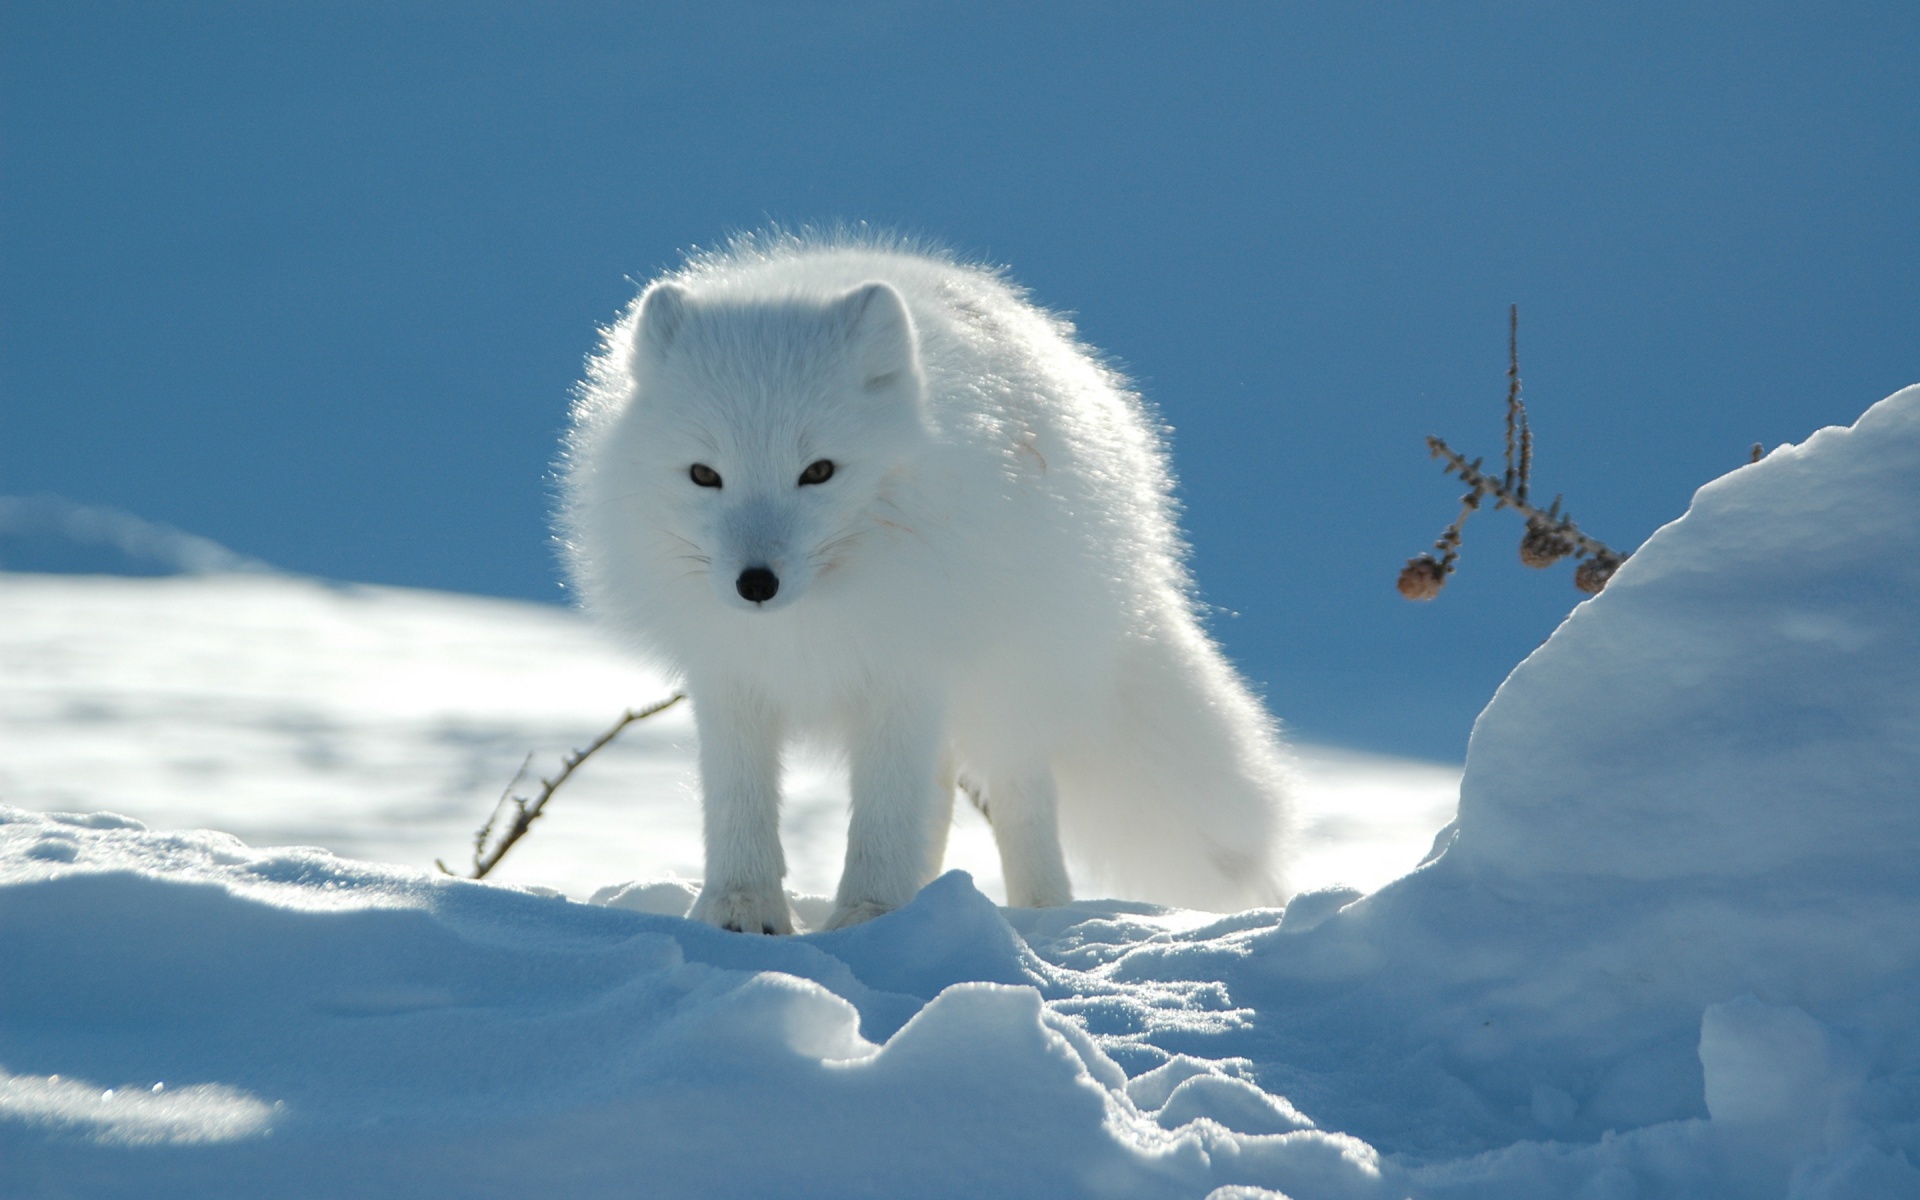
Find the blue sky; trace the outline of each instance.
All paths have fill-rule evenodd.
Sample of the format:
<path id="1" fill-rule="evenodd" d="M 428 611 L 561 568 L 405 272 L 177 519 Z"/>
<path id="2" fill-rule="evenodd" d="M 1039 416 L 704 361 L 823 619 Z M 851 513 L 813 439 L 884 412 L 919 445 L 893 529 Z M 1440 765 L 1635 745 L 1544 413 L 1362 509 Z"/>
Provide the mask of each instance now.
<path id="1" fill-rule="evenodd" d="M 1507 304 L 1521 304 L 1523 371 L 1538 441 L 1536 491 L 1563 492 L 1590 533 L 1628 548 L 1683 511 L 1691 490 L 1769 445 L 1839 422 L 1920 375 L 1920 15 L 1916 5 L 1640 4 L 99 4 L 5 2 L 0 16 L 0 494 L 49 492 L 167 522 L 287 568 L 320 575 L 562 601 L 547 537 L 548 465 L 593 330 L 682 249 L 767 223 L 859 221 L 927 235 L 1001 264 L 1130 370 L 1170 424 L 1198 577 L 1218 634 L 1284 719 L 1305 736 L 1453 759 L 1492 689 L 1578 599 L 1567 572 L 1519 568 L 1511 514 L 1481 515 L 1469 527 L 1461 575 L 1428 606 L 1399 600 L 1392 577 L 1452 519 L 1459 488 L 1424 455 L 1428 432 L 1492 458 L 1500 449 Z"/>

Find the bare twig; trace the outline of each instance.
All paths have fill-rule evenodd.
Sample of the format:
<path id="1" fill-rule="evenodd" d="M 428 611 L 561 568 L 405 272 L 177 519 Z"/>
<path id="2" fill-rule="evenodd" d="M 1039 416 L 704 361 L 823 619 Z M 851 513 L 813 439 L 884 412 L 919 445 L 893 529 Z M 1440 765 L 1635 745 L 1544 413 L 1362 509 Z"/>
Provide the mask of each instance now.
<path id="1" fill-rule="evenodd" d="M 1526 497 L 1531 465 L 1531 435 L 1521 394 L 1522 388 L 1518 367 L 1517 344 L 1517 304 L 1510 306 L 1510 361 L 1505 434 L 1506 467 L 1504 480 L 1507 490 L 1522 499 Z"/>
<path id="2" fill-rule="evenodd" d="M 1516 485 L 1513 490 L 1520 501 L 1524 502 L 1528 496 L 1533 449 L 1533 439 L 1522 393 L 1522 385 L 1519 372 L 1517 344 L 1517 303 L 1510 306 L 1510 356 L 1508 404 L 1509 414 L 1509 442 L 1512 442 L 1512 426 L 1517 415 L 1519 430 L 1519 460 Z"/>
<path id="3" fill-rule="evenodd" d="M 1519 550 L 1522 562 L 1531 567 L 1546 567 L 1568 556 L 1584 560 L 1576 570 L 1575 583 L 1582 591 L 1597 593 L 1627 557 L 1579 530 L 1557 496 L 1545 511 L 1529 502 L 1533 441 L 1519 374 L 1517 339 L 1518 314 L 1516 304 L 1510 308 L 1508 392 L 1506 417 L 1505 470 L 1499 479 L 1483 472 L 1480 458 L 1469 462 L 1438 437 L 1426 438 L 1431 454 L 1446 461 L 1445 471 L 1459 476 L 1470 488 L 1462 498 L 1462 511 L 1434 543 L 1434 551 L 1410 559 L 1399 576 L 1397 587 L 1408 599 L 1427 600 L 1438 594 L 1458 560 L 1464 522 L 1486 497 L 1493 497 L 1496 508 L 1512 508 L 1527 519 Z"/>
<path id="4" fill-rule="evenodd" d="M 609 743 L 629 725 L 664 711 L 685 698 L 684 693 L 677 693 L 668 698 L 642 709 L 626 711 L 619 720 L 584 749 L 571 751 L 563 757 L 561 770 L 551 779 L 542 779 L 540 791 L 532 800 L 514 795 L 513 790 L 523 779 L 533 756 L 529 754 L 497 802 L 492 813 L 475 836 L 471 879 L 482 879 L 502 860 L 510 848 L 527 833 L 533 821 L 541 816 L 548 801 L 582 763 Z M 510 803 L 514 818 L 489 854 L 486 847 L 499 817 Z M 436 859 L 436 865 L 444 874 L 454 874 L 443 861 Z"/>
<path id="5" fill-rule="evenodd" d="M 475 834 L 473 856 L 477 869 L 500 814 L 509 801 L 513 801 L 517 808 L 522 804 L 514 796 L 514 791 L 523 780 L 534 757 L 535 751 L 529 751 L 497 800 L 486 821 Z M 448 870 L 436 860 L 443 871 Z"/>
<path id="6" fill-rule="evenodd" d="M 1568 515 L 1560 510 L 1561 498 L 1557 497 L 1548 510 L 1541 510 L 1498 480 L 1486 475 L 1478 469 L 1480 459 L 1470 463 L 1438 437 L 1429 436 L 1426 440 L 1432 456 L 1446 460 L 1445 472 L 1457 475 L 1473 489 L 1472 495 L 1488 495 L 1495 499 L 1497 508 L 1512 508 L 1527 517 L 1530 525 L 1539 524 L 1566 535 L 1578 554 L 1599 557 L 1625 558 L 1603 543 L 1579 530 Z"/>

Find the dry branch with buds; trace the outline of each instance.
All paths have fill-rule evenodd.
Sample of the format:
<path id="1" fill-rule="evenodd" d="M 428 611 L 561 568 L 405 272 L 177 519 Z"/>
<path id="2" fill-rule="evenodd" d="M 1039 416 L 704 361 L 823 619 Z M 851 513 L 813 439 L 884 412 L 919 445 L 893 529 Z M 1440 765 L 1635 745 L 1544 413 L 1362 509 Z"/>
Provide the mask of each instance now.
<path id="1" fill-rule="evenodd" d="M 628 709 L 618 721 L 584 749 L 573 750 L 563 757 L 561 770 L 551 779 L 542 779 L 539 793 L 532 800 L 512 794 L 525 775 L 533 755 L 529 754 L 503 792 L 489 817 L 475 835 L 471 879 L 482 879 L 498 864 L 512 846 L 528 832 L 533 821 L 541 816 L 548 801 L 582 763 L 609 743 L 629 725 L 666 710 L 684 698 L 684 693 L 677 693 L 666 699 L 639 710 Z M 510 805 L 513 812 L 513 819 L 490 852 L 487 847 L 499 818 Z M 436 859 L 436 865 L 443 873 L 454 874 L 443 861 Z"/>
<path id="2" fill-rule="evenodd" d="M 1528 499 L 1534 444 L 1521 391 L 1517 349 L 1517 304 L 1510 309 L 1510 325 L 1505 470 L 1497 479 L 1482 470 L 1483 459 L 1467 460 L 1438 436 L 1425 439 L 1433 457 L 1444 459 L 1444 472 L 1457 475 L 1470 489 L 1461 499 L 1461 512 L 1435 542 L 1433 551 L 1408 560 L 1396 583 L 1401 594 L 1411 600 L 1428 600 L 1437 595 L 1456 566 L 1465 521 L 1490 496 L 1496 508 L 1513 508 L 1527 520 L 1519 546 L 1520 561 L 1531 568 L 1545 568 L 1569 556 L 1580 560 L 1573 581 L 1581 591 L 1597 594 L 1627 557 L 1581 531 L 1562 507 L 1561 496 L 1543 511 Z"/>

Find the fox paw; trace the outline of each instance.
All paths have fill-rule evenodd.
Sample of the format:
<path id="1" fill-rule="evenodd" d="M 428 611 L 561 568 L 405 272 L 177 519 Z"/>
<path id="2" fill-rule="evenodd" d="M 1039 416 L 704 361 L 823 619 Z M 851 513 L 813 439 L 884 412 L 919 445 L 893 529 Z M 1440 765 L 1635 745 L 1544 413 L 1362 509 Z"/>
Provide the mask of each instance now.
<path id="1" fill-rule="evenodd" d="M 738 888 L 715 891 L 702 890 L 689 915 L 692 919 L 737 932 L 772 935 L 784 935 L 793 933 L 793 921 L 785 894 L 777 888 L 769 889 Z"/>
<path id="2" fill-rule="evenodd" d="M 895 906 L 875 901 L 838 902 L 825 928 L 829 930 L 837 930 L 864 923 L 892 911 Z"/>

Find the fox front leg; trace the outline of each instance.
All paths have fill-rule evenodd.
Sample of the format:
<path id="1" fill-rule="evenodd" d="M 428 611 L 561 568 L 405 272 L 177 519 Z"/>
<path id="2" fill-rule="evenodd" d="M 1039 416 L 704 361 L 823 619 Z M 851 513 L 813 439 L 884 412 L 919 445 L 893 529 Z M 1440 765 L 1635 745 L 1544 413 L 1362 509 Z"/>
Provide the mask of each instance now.
<path id="1" fill-rule="evenodd" d="M 753 934 L 790 934 L 794 926 L 782 882 L 786 871 L 779 835 L 780 750 L 784 733 L 777 712 L 762 699 L 728 688 L 693 691 L 699 744 L 706 862 L 705 880 L 690 917 L 728 929 Z"/>
<path id="2" fill-rule="evenodd" d="M 837 929 L 864 922 L 907 903 L 933 877 L 937 819 L 950 815 L 951 783 L 944 766 L 944 715 L 939 705 L 925 698 L 911 697 L 873 704 L 853 732 L 850 748 L 851 815 L 845 864 L 829 929 Z M 940 787 L 948 787 L 948 804 L 940 804 Z"/>

